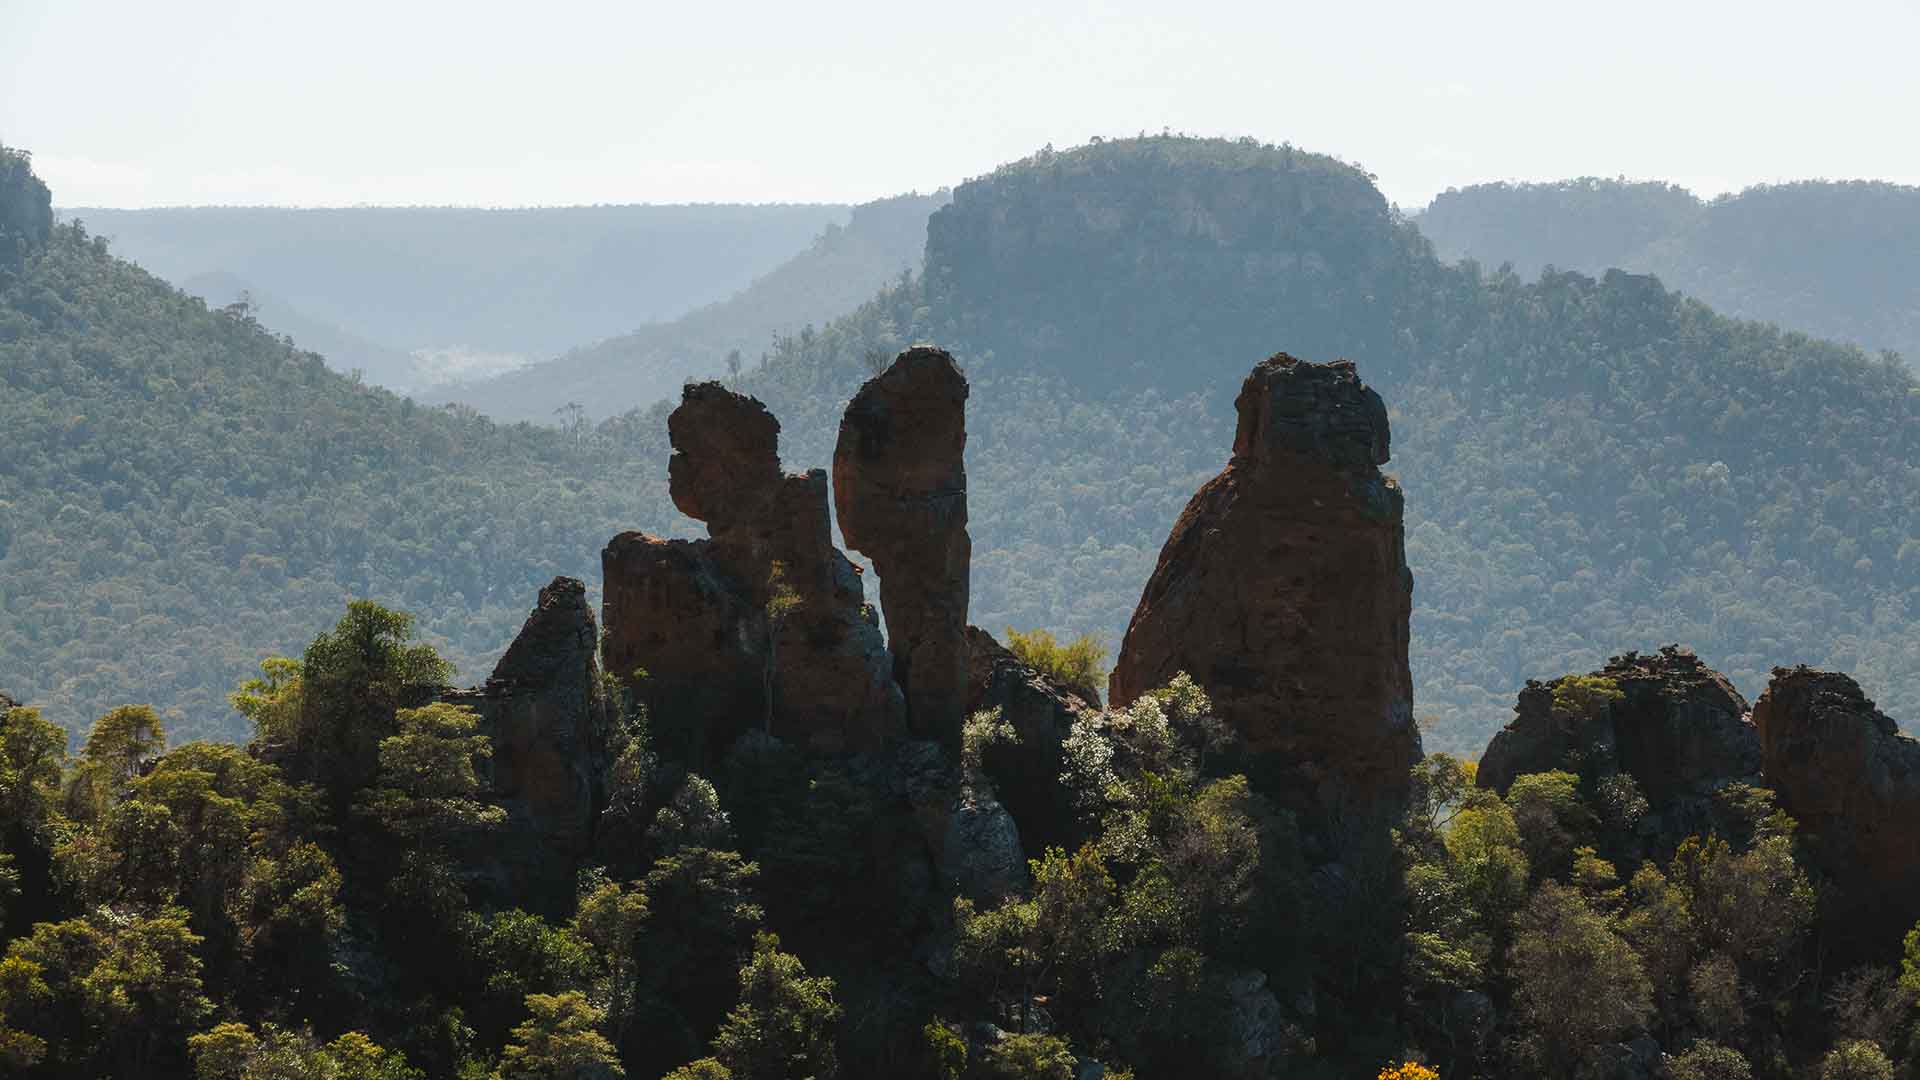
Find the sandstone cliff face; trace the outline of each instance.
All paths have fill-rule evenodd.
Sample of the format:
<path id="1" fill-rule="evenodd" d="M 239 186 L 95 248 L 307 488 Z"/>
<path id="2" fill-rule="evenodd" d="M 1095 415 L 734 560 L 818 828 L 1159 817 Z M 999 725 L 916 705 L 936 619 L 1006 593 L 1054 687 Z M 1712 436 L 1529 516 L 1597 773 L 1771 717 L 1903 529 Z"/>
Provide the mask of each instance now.
<path id="1" fill-rule="evenodd" d="M 1761 763 L 1758 736 L 1748 717 L 1749 705 L 1727 678 L 1705 665 L 1694 653 L 1678 646 L 1666 646 L 1656 655 L 1624 654 L 1592 674 L 1613 680 L 1624 696 L 1588 718 L 1556 713 L 1552 706 L 1554 683 L 1529 682 L 1520 695 L 1514 721 L 1494 736 L 1479 764 L 1478 783 L 1504 794 L 1517 776 L 1558 769 L 1595 776 L 1627 772 L 1655 808 L 1692 796 L 1703 796 L 1736 779 L 1758 783 Z"/>
<path id="2" fill-rule="evenodd" d="M 1649 807 L 1630 839 L 1641 857 L 1665 858 L 1684 837 L 1720 829 L 1714 795 L 1735 782 L 1762 785 L 1759 738 L 1748 716 L 1748 704 L 1728 679 L 1702 662 L 1695 654 L 1674 644 L 1648 656 L 1632 652 L 1613 658 L 1595 674 L 1613 680 L 1623 695 L 1591 715 L 1574 715 L 1553 709 L 1554 682 L 1530 681 L 1519 695 L 1514 720 L 1494 736 L 1478 765 L 1477 784 L 1504 794 L 1518 776 L 1561 769 L 1593 780 L 1620 773 L 1632 776 Z"/>
<path id="3" fill-rule="evenodd" d="M 834 503 L 847 545 L 870 557 L 878 574 L 895 680 L 906 696 L 910 729 L 918 736 L 956 747 L 966 702 L 966 617 L 969 595 L 971 542 L 968 534 L 964 462 L 966 381 L 949 354 L 933 348 L 916 348 L 900 354 L 886 371 L 865 383 L 850 402 L 841 422 L 833 462 Z"/>
<path id="4" fill-rule="evenodd" d="M 1248 750 L 1278 772 L 1270 794 L 1292 807 L 1325 809 L 1381 807 L 1404 797 L 1408 768 L 1420 757 L 1420 739 L 1413 721 L 1408 651 L 1412 580 L 1405 561 L 1401 489 L 1378 469 L 1390 456 L 1385 404 L 1359 380 L 1352 363 L 1313 364 L 1282 354 L 1256 365 L 1236 399 L 1239 421 L 1231 462 L 1195 495 L 1175 525 L 1129 626 L 1110 683 L 1110 703 L 1118 708 L 1186 670 L 1201 684 Z"/>
<path id="5" fill-rule="evenodd" d="M 569 898 L 578 860 L 591 849 L 595 819 L 604 798 L 605 738 L 608 719 L 596 664 L 597 630 L 584 585 L 576 579 L 560 577 L 541 590 L 537 606 L 482 688 L 447 693 L 447 700 L 473 708 L 482 718 L 482 733 L 490 738 L 495 751 L 483 766 L 490 799 L 508 811 L 506 826 L 486 840 L 487 854 L 510 897 L 551 895 L 560 902 Z"/>
<path id="6" fill-rule="evenodd" d="M 697 762 L 721 752 L 744 731 L 765 725 L 773 735 L 822 749 L 873 747 L 900 730 L 905 705 L 891 677 L 876 619 L 863 604 L 859 569 L 831 544 L 825 472 L 783 475 L 777 454 L 778 423 L 760 402 L 713 383 L 689 385 L 668 424 L 675 451 L 669 465 L 671 495 L 681 511 L 708 524 L 711 540 L 669 541 L 639 533 L 617 536 L 603 553 L 607 660 L 614 673 L 637 690 L 667 743 L 661 749 Z"/>
<path id="7" fill-rule="evenodd" d="M 1786 810 L 1798 820 L 1814 858 L 1839 887 L 1839 894 L 1823 903 L 1823 913 L 1844 936 L 1885 945 L 1920 919 L 1920 794 L 1920 743 L 1902 734 L 1847 675 L 1802 668 L 1776 668 L 1753 713 L 1767 777 Z"/>

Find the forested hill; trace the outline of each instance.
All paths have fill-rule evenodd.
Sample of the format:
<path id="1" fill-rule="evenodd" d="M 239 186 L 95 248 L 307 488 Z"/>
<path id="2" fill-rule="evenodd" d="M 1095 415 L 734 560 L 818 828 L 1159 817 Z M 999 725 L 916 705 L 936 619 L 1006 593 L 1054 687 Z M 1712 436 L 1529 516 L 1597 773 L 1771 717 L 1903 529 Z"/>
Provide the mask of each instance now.
<path id="1" fill-rule="evenodd" d="M 1610 654 L 1682 640 L 1754 694 L 1771 665 L 1803 661 L 1853 671 L 1891 716 L 1920 718 L 1920 392 L 1907 372 L 1849 349 L 1722 317 L 1643 276 L 1555 274 L 1536 281 L 1443 263 L 1356 168 L 1286 147 L 1164 137 L 1115 141 L 1028 159 L 961 186 L 928 224 L 926 274 L 895 282 L 845 318 L 780 340 L 739 382 L 775 410 L 788 469 L 825 464 L 844 403 L 878 357 L 918 339 L 952 347 L 972 380 L 967 439 L 975 624 L 1120 634 L 1179 509 L 1229 454 L 1232 398 L 1249 366 L 1274 351 L 1354 359 L 1393 408 L 1394 462 L 1407 491 L 1417 712 L 1436 718 L 1429 747 L 1479 750 L 1525 679 L 1594 668 Z M 517 626 L 538 586 L 560 571 L 597 582 L 597 552 L 614 531 L 678 523 L 665 495 L 664 407 L 558 432 L 425 409 L 344 379 L 241 319 L 211 312 L 64 227 L 5 284 L 0 301 L 0 686 L 75 726 L 119 702 L 156 700 L 178 734 L 210 733 L 227 713 L 220 699 L 260 654 L 307 641 L 354 594 L 413 611 L 474 677 Z"/>
<path id="2" fill-rule="evenodd" d="M 255 207 L 120 209 L 63 207 L 62 215 L 111 240 L 115 252 L 183 288 L 195 289 L 195 278 L 221 273 L 276 301 L 260 315 L 269 327 L 313 348 L 310 330 L 316 324 L 394 352 L 461 358 L 538 360 L 724 299 L 807 246 L 824 228 L 847 221 L 849 207 L 829 204 L 716 205 L 626 205 L 504 209 L 389 207 L 306 209 Z M 419 388 L 433 372 L 380 364 L 381 351 L 357 356 L 372 382 L 397 388 Z"/>
<path id="3" fill-rule="evenodd" d="M 686 379 L 723 376 L 730 362 L 753 365 L 776 335 L 793 334 L 849 312 L 890 281 L 920 267 L 929 214 L 946 203 L 949 193 L 944 190 L 929 195 L 907 194 L 854 207 L 845 226 L 829 225 L 807 248 L 771 270 L 729 299 L 495 378 L 452 386 L 422 396 L 428 399 L 458 401 L 496 419 L 547 422 L 576 404 L 588 417 L 600 418 L 674 397 Z"/>
<path id="4" fill-rule="evenodd" d="M 1443 263 L 1357 169 L 1286 147 L 1149 137 L 1042 155 L 962 186 L 930 223 L 926 274 L 810 336 L 786 338 L 743 384 L 781 416 L 790 465 L 824 462 L 842 399 L 864 374 L 863 357 L 923 338 L 955 349 L 971 379 L 968 450 L 975 623 L 1104 632 L 1116 642 L 1180 507 L 1229 454 L 1233 393 L 1253 361 L 1280 348 L 1315 359 L 1352 358 L 1393 407 L 1393 464 L 1406 489 L 1416 608 L 1413 636 L 1417 712 L 1436 719 L 1429 747 L 1477 750 L 1508 715 L 1523 680 L 1593 667 L 1621 650 L 1683 640 L 1756 694 L 1772 665 L 1808 661 L 1854 671 L 1892 716 L 1920 718 L 1920 392 L 1905 370 L 1855 350 L 1720 316 L 1645 276 L 1556 273 L 1535 281 Z"/>
<path id="5" fill-rule="evenodd" d="M 597 580 L 599 547 L 620 528 L 661 525 L 665 469 L 613 426 L 596 433 L 500 426 L 472 415 L 431 410 L 333 373 L 318 356 L 286 345 L 246 318 L 215 312 L 120 258 L 79 228 L 60 226 L 37 236 L 15 270 L 0 264 L 0 685 L 76 731 L 112 705 L 152 701 L 183 736 L 237 735 L 241 726 L 224 697 L 267 653 L 296 650 L 351 597 L 368 596 L 418 613 L 428 633 L 471 674 L 484 672 L 521 622 L 537 589 L 560 572 Z M 14 234 L 17 182 L 4 192 L 8 237 Z"/>
<path id="6" fill-rule="evenodd" d="M 1804 182 L 1756 187 L 1706 202 L 1674 185 L 1585 178 L 1548 184 L 1485 184 L 1442 193 L 1417 221 L 1445 259 L 1472 258 L 1491 268 L 1508 262 L 1529 278 L 1548 265 L 1591 273 L 1618 268 L 1659 275 L 1669 286 L 1706 302 L 1723 314 L 1769 321 L 1810 334 L 1902 353 L 1910 364 L 1920 362 L 1920 188 L 1876 182 Z"/>

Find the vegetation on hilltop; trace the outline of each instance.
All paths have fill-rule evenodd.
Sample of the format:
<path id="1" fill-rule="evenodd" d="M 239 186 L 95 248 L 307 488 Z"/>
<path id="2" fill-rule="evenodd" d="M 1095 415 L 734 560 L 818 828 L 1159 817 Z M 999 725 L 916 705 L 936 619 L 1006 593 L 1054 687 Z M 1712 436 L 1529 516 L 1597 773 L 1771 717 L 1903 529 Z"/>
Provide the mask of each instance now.
<path id="1" fill-rule="evenodd" d="M 1490 266 L 1508 263 L 1528 278 L 1549 266 L 1598 274 L 1612 267 L 1656 274 L 1670 286 L 1706 302 L 1724 315 L 1763 320 L 1806 333 L 1902 354 L 1912 363 L 1920 354 L 1920 187 L 1868 181 L 1812 181 L 1759 186 L 1704 202 L 1674 185 L 1585 178 L 1548 184 L 1485 184 L 1443 193 L 1418 217 L 1420 227 L 1445 258 L 1472 258 Z"/>

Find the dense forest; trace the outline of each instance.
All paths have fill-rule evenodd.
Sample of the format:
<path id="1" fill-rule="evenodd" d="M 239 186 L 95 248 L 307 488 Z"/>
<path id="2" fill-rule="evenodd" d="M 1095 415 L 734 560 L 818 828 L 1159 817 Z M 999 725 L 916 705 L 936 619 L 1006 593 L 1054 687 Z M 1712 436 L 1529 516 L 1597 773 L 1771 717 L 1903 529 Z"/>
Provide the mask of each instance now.
<path id="1" fill-rule="evenodd" d="M 1183 676 L 1125 708 L 1075 712 L 1058 774 L 1023 781 L 1071 814 L 1014 880 L 984 892 L 929 869 L 908 789 L 955 765 L 961 807 L 992 799 L 1018 737 L 997 710 L 970 719 L 948 767 L 932 742 L 869 754 L 808 753 L 757 731 L 701 760 L 658 752 L 649 716 L 607 682 L 590 708 L 606 779 L 587 850 L 531 849 L 547 888 L 521 886 L 499 835 L 523 828 L 493 783 L 496 747 L 469 706 L 438 697 L 449 668 L 399 614 L 360 601 L 295 657 L 271 659 L 233 698 L 253 728 L 249 744 L 171 743 L 152 710 L 130 705 L 101 715 L 76 753 L 36 710 L 0 701 L 0 916 L 0 1064 L 23 1076 L 527 1080 L 896 1077 L 997 1080 L 1151 1077 L 1533 1077 L 1891 1080 L 1915 1066 L 1920 931 L 1851 956 L 1834 949 L 1829 904 L 1838 898 L 1770 789 L 1722 783 L 1683 835 L 1631 772 L 1556 768 L 1481 787 L 1473 764 L 1436 753 L 1412 770 L 1404 810 L 1380 822 L 1290 812 L 1229 767 L 1234 747 L 1202 691 Z M 1569 676 L 1548 685 L 1553 723 L 1577 729 L 1622 696 L 1611 677 Z"/>
<path id="2" fill-rule="evenodd" d="M 1520 275 L 1531 278 L 1548 266 L 1594 274 L 1613 268 L 1656 274 L 1670 286 L 1731 316 L 1761 320 L 1872 350 L 1893 350 L 1913 362 L 1920 354 L 1920 188 L 1880 182 L 1804 182 L 1760 186 L 1705 201 L 1674 185 L 1585 178 L 1557 183 L 1478 185 L 1441 194 L 1419 215 L 1418 224 L 1445 259 L 1471 258 L 1491 268 L 1509 262 Z"/>
<path id="3" fill-rule="evenodd" d="M 131 210 L 62 206 L 60 215 L 109 240 L 116 253 L 220 306 L 233 285 L 272 299 L 259 314 L 267 327 L 323 352 L 343 335 L 374 346 L 333 364 L 339 371 L 360 367 L 375 384 L 401 389 L 425 386 L 436 372 L 382 363 L 394 354 L 429 353 L 538 360 L 724 299 L 804 247 L 825 228 L 848 220 L 845 205 L 604 206 L 502 210 L 417 207 L 311 209 L 214 207 Z M 314 327 L 325 327 L 328 340 L 312 336 Z"/>
<path id="4" fill-rule="evenodd" d="M 423 395 L 426 400 L 451 399 L 502 421 L 551 422 L 574 411 L 596 420 L 674 397 L 686 379 L 719 377 L 756 361 L 771 340 L 850 312 L 893 279 L 920 269 L 928 216 L 950 197 L 945 190 L 929 195 L 907 194 L 854 207 L 845 226 L 831 225 L 806 248 L 725 301 L 703 307 L 671 321 L 652 324 L 516 372 Z"/>
<path id="5" fill-rule="evenodd" d="M 321 358 L 270 335 L 243 310 L 213 310 L 113 255 L 79 225 L 42 226 L 15 266 L 0 268 L 0 595 L 0 681 L 71 727 L 118 702 L 151 701 L 172 730 L 186 737 L 232 737 L 240 728 L 224 696 L 265 653 L 295 648 L 317 620 L 352 596 L 373 596 L 425 612 L 424 630 L 467 672 L 503 648 L 533 591 L 559 572 L 588 575 L 607 536 L 636 523 L 664 527 L 664 478 L 655 456 L 610 425 L 594 433 L 496 424 L 465 411 L 429 409 L 329 370 Z"/>

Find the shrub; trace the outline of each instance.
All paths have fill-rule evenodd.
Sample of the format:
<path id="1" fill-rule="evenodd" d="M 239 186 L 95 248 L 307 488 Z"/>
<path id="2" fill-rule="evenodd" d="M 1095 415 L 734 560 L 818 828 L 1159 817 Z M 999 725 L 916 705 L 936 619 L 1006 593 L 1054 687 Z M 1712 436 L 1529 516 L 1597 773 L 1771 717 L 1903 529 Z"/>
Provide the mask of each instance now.
<path id="1" fill-rule="evenodd" d="M 1085 634 L 1065 644 L 1059 643 L 1050 631 L 1039 629 L 1023 632 L 1007 627 L 1008 648 L 1022 662 L 1072 687 L 1096 690 L 1104 680 L 1108 649 L 1104 638 L 1097 634 Z"/>

